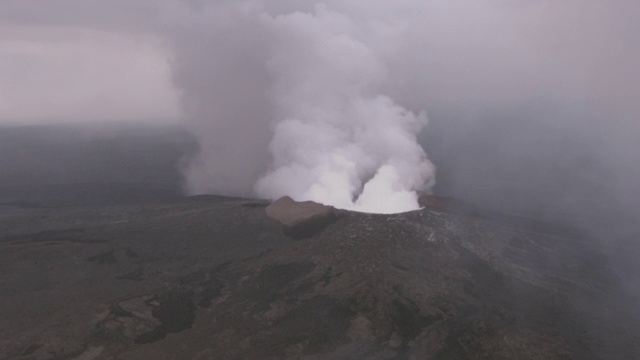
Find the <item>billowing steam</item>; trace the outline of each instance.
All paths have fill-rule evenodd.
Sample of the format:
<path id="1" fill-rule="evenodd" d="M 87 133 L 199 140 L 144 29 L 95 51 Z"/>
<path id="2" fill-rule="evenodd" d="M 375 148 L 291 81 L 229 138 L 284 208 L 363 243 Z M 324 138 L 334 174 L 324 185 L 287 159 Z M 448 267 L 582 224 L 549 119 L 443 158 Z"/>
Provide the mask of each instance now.
<path id="1" fill-rule="evenodd" d="M 367 42 L 365 30 L 346 15 L 333 11 L 325 5 L 317 5 L 307 12 L 291 12 L 273 16 L 258 7 L 244 5 L 217 6 L 215 24 L 206 23 L 211 32 L 193 31 L 186 36 L 205 36 L 202 43 L 215 48 L 213 55 L 200 60 L 188 52 L 194 49 L 178 48 L 178 65 L 190 66 L 189 61 L 210 61 L 211 77 L 193 78 L 177 69 L 176 80 L 183 87 L 187 109 L 191 111 L 191 124 L 203 148 L 188 170 L 189 189 L 195 193 L 209 192 L 247 196 L 252 195 L 273 199 L 286 195 L 298 200 L 311 200 L 342 208 L 368 212 L 389 213 L 418 209 L 418 192 L 427 192 L 434 182 L 434 168 L 416 138 L 428 121 L 424 113 L 414 113 L 397 104 L 383 90 L 390 77 L 380 48 Z"/>
<path id="2" fill-rule="evenodd" d="M 365 208 L 379 201 L 388 212 L 415 207 L 415 190 L 427 190 L 433 182 L 433 169 L 415 140 L 426 120 L 420 111 L 427 109 L 431 118 L 429 143 L 423 136 L 420 144 L 431 147 L 431 157 L 442 169 L 438 193 L 459 196 L 483 203 L 521 201 L 526 207 L 533 203 L 553 209 L 546 198 L 566 198 L 568 204 L 598 193 L 610 202 L 638 203 L 625 194 L 634 192 L 640 173 L 633 164 L 637 150 L 640 82 L 636 68 L 640 54 L 635 35 L 640 7 L 635 0 L 556 0 L 524 1 L 496 0 L 232 0 L 162 0 L 150 5 L 156 17 L 145 27 L 159 27 L 171 46 L 173 82 L 180 91 L 189 129 L 198 136 L 201 149 L 186 171 L 189 192 L 270 197 L 288 194 L 297 199 L 312 199 L 348 208 Z M 552 195 L 543 196 L 530 189 L 553 188 Z M 606 164 L 607 170 L 596 170 L 595 162 Z"/>

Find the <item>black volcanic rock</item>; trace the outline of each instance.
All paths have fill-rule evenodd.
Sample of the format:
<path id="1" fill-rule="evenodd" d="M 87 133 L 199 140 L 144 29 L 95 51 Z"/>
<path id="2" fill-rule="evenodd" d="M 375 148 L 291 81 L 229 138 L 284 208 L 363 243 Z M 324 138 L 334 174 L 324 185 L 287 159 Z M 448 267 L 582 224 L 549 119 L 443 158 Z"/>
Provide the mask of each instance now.
<path id="1" fill-rule="evenodd" d="M 332 221 L 313 222 L 314 213 L 292 223 L 273 221 L 273 209 L 247 200 L 199 196 L 172 203 L 82 208 L 6 208 L 0 218 L 4 233 L 0 235 L 0 359 L 452 359 L 634 359 L 640 353 L 634 332 L 637 321 L 620 311 L 612 285 L 614 281 L 595 243 L 578 231 L 497 214 L 447 199 L 430 199 L 423 210 L 393 215 L 362 214 L 332 209 L 319 214 Z M 290 228 L 304 224 L 313 231 L 291 234 Z M 298 205 L 287 203 L 285 213 Z"/>

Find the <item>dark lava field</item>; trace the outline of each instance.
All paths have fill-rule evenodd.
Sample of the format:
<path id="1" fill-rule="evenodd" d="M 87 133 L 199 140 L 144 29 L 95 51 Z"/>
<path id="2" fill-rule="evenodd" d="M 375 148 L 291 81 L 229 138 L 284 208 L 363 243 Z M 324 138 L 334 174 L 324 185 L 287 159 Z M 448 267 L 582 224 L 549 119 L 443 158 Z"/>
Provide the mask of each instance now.
<path id="1" fill-rule="evenodd" d="M 637 312 L 629 310 L 630 296 L 618 285 L 619 279 L 600 241 L 582 229 L 508 215 L 447 197 L 424 197 L 422 210 L 391 216 L 332 210 L 285 225 L 267 214 L 268 201 L 210 196 L 181 197 L 178 192 L 179 177 L 158 170 L 179 162 L 183 153 L 193 145 L 188 138 L 130 133 L 75 146 L 83 151 L 62 151 L 56 144 L 42 144 L 32 130 L 29 134 L 42 149 L 27 145 L 25 151 L 50 158 L 40 159 L 43 168 L 76 153 L 75 166 L 62 171 L 55 168 L 30 177 L 23 163 L 6 155 L 12 140 L 26 136 L 4 131 L 0 204 L 0 359 L 79 359 L 497 359 L 637 359 L 640 352 L 637 331 Z M 126 169 L 130 182 L 104 174 L 122 166 L 124 158 L 130 159 Z M 150 157 L 155 161 L 141 169 L 134 161 Z"/>

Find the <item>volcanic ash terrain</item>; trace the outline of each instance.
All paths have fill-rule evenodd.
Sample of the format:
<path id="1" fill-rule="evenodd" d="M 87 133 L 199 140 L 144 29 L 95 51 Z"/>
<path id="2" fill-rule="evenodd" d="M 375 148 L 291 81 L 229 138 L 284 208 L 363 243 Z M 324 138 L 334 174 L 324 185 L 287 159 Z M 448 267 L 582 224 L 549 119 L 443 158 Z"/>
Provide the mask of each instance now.
<path id="1" fill-rule="evenodd" d="M 420 199 L 424 209 L 390 216 L 343 211 L 312 203 L 298 203 L 286 198 L 272 204 L 250 200 L 202 196 L 158 204 L 52 208 L 4 207 L 0 213 L 0 320 L 0 359 L 260 359 L 626 359 L 639 352 L 630 331 L 615 312 L 615 295 L 610 293 L 612 279 L 593 241 L 579 231 L 502 215 L 449 199 L 430 197 Z"/>

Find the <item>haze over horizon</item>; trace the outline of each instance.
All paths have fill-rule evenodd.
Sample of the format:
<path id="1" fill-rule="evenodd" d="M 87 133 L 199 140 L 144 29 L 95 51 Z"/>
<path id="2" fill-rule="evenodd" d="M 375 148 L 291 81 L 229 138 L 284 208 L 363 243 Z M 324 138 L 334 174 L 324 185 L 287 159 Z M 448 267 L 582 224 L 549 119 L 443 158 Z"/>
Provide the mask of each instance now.
<path id="1" fill-rule="evenodd" d="M 428 150 L 434 141 L 438 167 L 454 166 L 454 175 L 440 180 L 440 189 L 473 198 L 522 197 L 522 204 L 540 203 L 539 190 L 553 188 L 548 196 L 559 197 L 546 212 L 562 214 L 557 208 L 585 208 L 579 198 L 596 193 L 602 207 L 636 212 L 635 185 L 640 177 L 635 158 L 639 150 L 639 73 L 635 68 L 640 52 L 636 39 L 639 4 L 632 1 L 501 1 L 401 1 L 397 2 L 317 1 L 93 1 L 63 0 L 50 7 L 38 1 L 11 0 L 0 3 L 0 121 L 18 123 L 103 121 L 109 119 L 180 119 L 198 138 L 202 152 L 187 174 L 193 192 L 217 192 L 237 195 L 254 193 L 257 180 L 278 168 L 279 158 L 271 140 L 276 123 L 292 115 L 307 117 L 307 113 L 280 101 L 300 92 L 296 86 L 306 84 L 308 69 L 321 69 L 309 100 L 335 86 L 345 89 L 363 99 L 385 96 L 397 107 L 417 116 L 424 110 L 431 123 L 417 140 Z M 363 68 L 330 60 L 324 68 L 299 56 L 327 47 L 326 37 L 302 30 L 315 21 L 315 29 L 362 46 L 372 67 Z M 358 170 L 350 192 L 357 195 L 372 170 Z M 406 188 L 429 187 L 434 177 L 427 170 Z M 334 74 L 353 74 L 354 69 L 362 72 L 343 84 L 326 82 Z M 358 118 L 336 106 L 332 114 L 349 120 Z M 279 56 L 290 58 L 280 67 L 272 60 Z M 230 149 L 226 158 L 218 148 Z M 296 39 L 286 34 L 307 34 Z M 343 58 L 354 60 L 356 51 Z M 284 141 L 282 146 L 302 146 Z M 269 17 L 276 26 L 266 27 Z"/>

